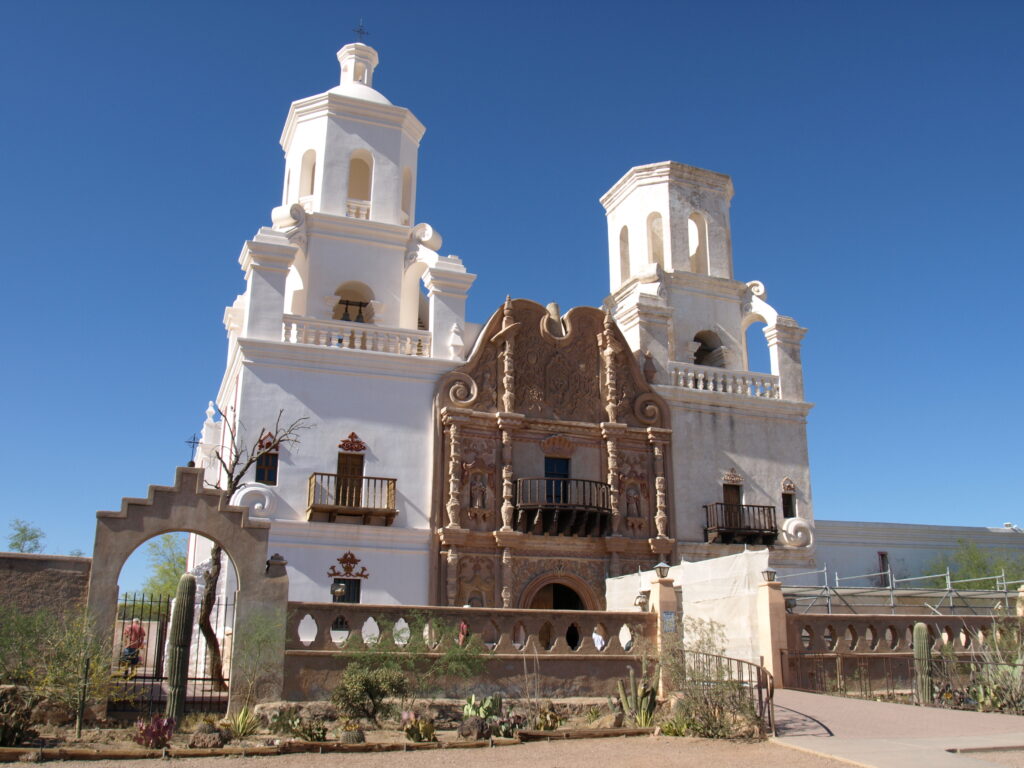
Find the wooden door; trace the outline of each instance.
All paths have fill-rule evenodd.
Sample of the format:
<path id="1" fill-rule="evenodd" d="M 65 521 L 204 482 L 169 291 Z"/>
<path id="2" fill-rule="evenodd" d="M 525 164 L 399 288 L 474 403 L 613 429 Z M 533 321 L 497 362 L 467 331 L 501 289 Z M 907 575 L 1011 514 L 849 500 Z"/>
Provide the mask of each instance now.
<path id="1" fill-rule="evenodd" d="M 723 489 L 724 515 L 725 527 L 729 529 L 737 529 L 741 527 L 742 507 L 742 485 L 724 484 Z"/>
<path id="2" fill-rule="evenodd" d="M 337 505 L 342 507 L 361 508 L 364 458 L 362 454 L 345 453 L 339 453 L 337 461 Z"/>

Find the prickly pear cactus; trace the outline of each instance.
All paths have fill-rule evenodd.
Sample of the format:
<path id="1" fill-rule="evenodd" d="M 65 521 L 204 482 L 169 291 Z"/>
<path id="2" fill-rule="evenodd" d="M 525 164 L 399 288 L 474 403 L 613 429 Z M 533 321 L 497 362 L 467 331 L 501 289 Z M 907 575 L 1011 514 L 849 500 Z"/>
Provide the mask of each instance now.
<path id="1" fill-rule="evenodd" d="M 195 576 L 188 574 L 183 574 L 179 581 L 172 611 L 168 639 L 168 696 L 165 713 L 166 717 L 181 723 L 185 702 L 189 656 L 194 615 L 196 584 Z"/>

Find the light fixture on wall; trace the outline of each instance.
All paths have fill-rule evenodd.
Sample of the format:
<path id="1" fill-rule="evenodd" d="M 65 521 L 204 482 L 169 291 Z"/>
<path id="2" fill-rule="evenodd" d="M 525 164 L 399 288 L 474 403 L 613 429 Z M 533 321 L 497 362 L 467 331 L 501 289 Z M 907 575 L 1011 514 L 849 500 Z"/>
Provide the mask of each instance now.
<path id="1" fill-rule="evenodd" d="M 648 605 L 650 594 L 650 590 L 643 590 L 638 593 L 634 600 L 634 606 L 639 607 L 644 611 L 646 611 Z"/>
<path id="2" fill-rule="evenodd" d="M 332 584 L 330 588 L 330 593 L 335 602 L 339 602 L 345 596 L 347 589 L 346 585 L 340 579 L 336 579 Z"/>
<path id="3" fill-rule="evenodd" d="M 765 582 L 775 582 L 777 573 L 775 570 L 769 568 L 761 572 L 762 577 Z"/>
<path id="4" fill-rule="evenodd" d="M 656 574 L 659 579 L 663 579 L 667 577 L 670 566 L 663 561 L 657 564 L 654 568 Z"/>

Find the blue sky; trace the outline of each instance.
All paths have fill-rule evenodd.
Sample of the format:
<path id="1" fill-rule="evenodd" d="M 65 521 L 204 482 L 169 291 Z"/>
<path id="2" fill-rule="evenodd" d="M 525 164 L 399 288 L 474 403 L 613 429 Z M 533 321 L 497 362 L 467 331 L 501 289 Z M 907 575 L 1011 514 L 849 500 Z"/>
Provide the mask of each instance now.
<path id="1" fill-rule="evenodd" d="M 6 8 L 0 62 L 4 93 L 0 131 L 0 208 L 5 214 L 6 373 L 0 384 L 10 429 L 2 447 L 7 487 L 0 534 L 14 517 L 30 519 L 47 533 L 47 551 L 92 550 L 95 510 L 118 508 L 122 496 L 144 495 L 150 483 L 169 483 L 218 386 L 226 350 L 221 315 L 243 284 L 236 255 L 279 201 L 283 162 L 277 141 L 290 102 L 337 84 L 336 52 L 362 16 L 381 58 L 374 84 L 395 103 L 411 108 L 428 129 L 421 147 L 417 218 L 433 224 L 478 277 L 470 298 L 470 319 L 484 320 L 507 293 L 570 306 L 601 303 L 607 290 L 607 241 L 600 196 L 632 165 L 672 159 L 732 175 L 736 189 L 731 215 L 736 276 L 765 282 L 772 305 L 810 329 L 804 346 L 814 501 L 818 518 L 983 525 L 1024 522 L 1020 500 L 1003 492 L 1021 471 L 1021 349 L 1017 292 L 1024 281 L 1023 4 L 1018 2 L 518 2 L 181 2 L 16 3 Z"/>

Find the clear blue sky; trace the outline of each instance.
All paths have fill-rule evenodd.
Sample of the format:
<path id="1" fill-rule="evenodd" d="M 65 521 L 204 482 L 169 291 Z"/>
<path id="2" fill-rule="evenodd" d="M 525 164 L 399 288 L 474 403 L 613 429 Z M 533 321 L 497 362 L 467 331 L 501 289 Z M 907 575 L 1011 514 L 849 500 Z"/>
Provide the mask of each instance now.
<path id="1" fill-rule="evenodd" d="M 1024 45 L 1024 2 L 446 2 L 177 2 L 15 3 L 6 5 L 0 50 L 3 244 L 7 317 L 2 395 L 9 430 L 2 443 L 5 489 L 0 535 L 17 516 L 43 527 L 50 553 L 92 548 L 95 513 L 170 480 L 219 383 L 226 349 L 221 312 L 244 286 L 236 255 L 279 201 L 283 163 L 278 138 L 290 101 L 326 90 L 338 82 L 335 54 L 362 16 L 382 59 L 374 84 L 395 103 L 411 108 L 428 128 L 420 154 L 418 219 L 432 223 L 479 277 L 470 298 L 471 319 L 484 320 L 507 293 L 562 305 L 600 304 L 607 291 L 606 229 L 598 199 L 630 166 L 671 159 L 731 174 L 736 188 L 732 216 L 736 276 L 765 281 L 772 305 L 809 328 L 805 349 L 814 504 L 818 518 L 985 525 L 1024 521 L 1013 480 L 1022 470 L 1020 289 L 1024 282 Z"/>

